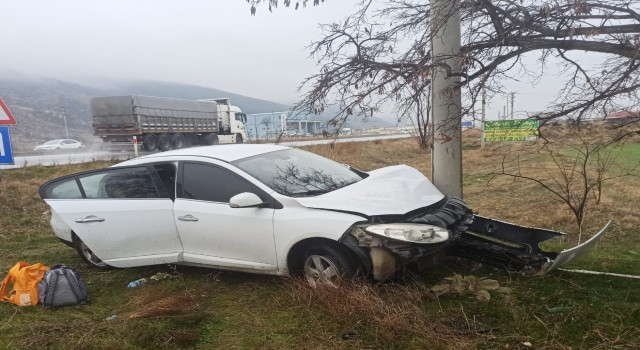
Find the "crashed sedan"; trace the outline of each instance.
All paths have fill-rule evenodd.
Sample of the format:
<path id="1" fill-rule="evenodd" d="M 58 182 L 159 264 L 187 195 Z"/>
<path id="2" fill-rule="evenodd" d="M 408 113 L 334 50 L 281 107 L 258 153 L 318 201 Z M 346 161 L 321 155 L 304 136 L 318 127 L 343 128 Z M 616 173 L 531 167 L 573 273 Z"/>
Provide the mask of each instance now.
<path id="1" fill-rule="evenodd" d="M 248 144 L 199 147 L 154 154 L 126 161 L 109 168 L 78 173 L 46 182 L 40 189 L 40 195 L 52 209 L 51 225 L 56 236 L 76 249 L 84 261 L 95 267 L 129 267 L 160 264 L 183 264 L 266 274 L 303 276 L 313 285 L 318 283 L 331 284 L 343 277 L 365 274 L 377 280 L 386 280 L 409 266 L 427 267 L 448 256 L 457 256 L 532 274 L 542 274 L 562 265 L 591 248 L 604 233 L 607 227 L 580 246 L 560 253 L 544 252 L 537 246 L 540 242 L 563 235 L 559 232 L 522 227 L 474 215 L 460 199 L 445 196 L 420 172 L 404 164 L 365 172 L 302 150 L 275 145 L 253 145 Z"/>

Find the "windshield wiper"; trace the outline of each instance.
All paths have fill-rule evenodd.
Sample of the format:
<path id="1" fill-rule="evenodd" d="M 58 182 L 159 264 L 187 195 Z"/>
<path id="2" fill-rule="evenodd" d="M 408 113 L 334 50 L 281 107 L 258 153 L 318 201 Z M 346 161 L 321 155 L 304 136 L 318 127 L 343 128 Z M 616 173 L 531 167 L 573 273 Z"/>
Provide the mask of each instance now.
<path id="1" fill-rule="evenodd" d="M 333 189 L 328 189 L 324 190 L 311 190 L 300 192 L 291 193 L 290 196 L 294 197 L 298 197 L 315 196 L 328 193 L 329 192 L 333 191 Z"/>

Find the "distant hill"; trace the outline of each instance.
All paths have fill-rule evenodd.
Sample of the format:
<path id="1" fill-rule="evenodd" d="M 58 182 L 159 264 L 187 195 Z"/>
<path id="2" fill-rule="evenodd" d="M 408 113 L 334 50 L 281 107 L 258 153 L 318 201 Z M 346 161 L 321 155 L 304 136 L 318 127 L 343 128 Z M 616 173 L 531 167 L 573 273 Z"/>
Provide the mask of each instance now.
<path id="1" fill-rule="evenodd" d="M 89 100 L 96 96 L 123 95 L 142 95 L 189 99 L 196 99 L 226 97 L 231 98 L 232 104 L 240 106 L 246 114 L 287 111 L 290 107 L 286 105 L 212 88 L 178 83 L 143 81 L 124 81 L 94 82 L 86 85 L 39 77 L 32 77 L 13 72 L 8 74 L 0 72 L 0 95 L 10 108 L 18 123 L 11 127 L 12 141 L 16 150 L 29 150 L 35 145 L 47 140 L 65 137 L 64 122 L 62 116 L 64 106 L 70 137 L 88 143 L 97 141 L 93 135 L 91 113 L 89 109 Z M 365 125 L 361 122 L 355 120 L 349 124 L 354 128 L 377 126 L 390 126 L 389 122 L 374 117 Z M 326 114 L 322 116 L 309 116 L 309 119 L 325 121 L 332 117 Z"/>

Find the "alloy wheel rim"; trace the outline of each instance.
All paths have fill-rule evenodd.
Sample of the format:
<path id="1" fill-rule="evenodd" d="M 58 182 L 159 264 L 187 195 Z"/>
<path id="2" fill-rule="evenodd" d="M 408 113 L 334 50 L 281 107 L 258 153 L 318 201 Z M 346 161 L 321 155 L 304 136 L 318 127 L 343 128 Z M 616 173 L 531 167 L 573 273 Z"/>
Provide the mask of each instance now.
<path id="1" fill-rule="evenodd" d="M 337 266 L 332 261 L 321 255 L 311 255 L 306 258 L 304 265 L 304 275 L 308 282 L 312 287 L 323 286 L 327 286 L 336 287 L 340 277 Z"/>

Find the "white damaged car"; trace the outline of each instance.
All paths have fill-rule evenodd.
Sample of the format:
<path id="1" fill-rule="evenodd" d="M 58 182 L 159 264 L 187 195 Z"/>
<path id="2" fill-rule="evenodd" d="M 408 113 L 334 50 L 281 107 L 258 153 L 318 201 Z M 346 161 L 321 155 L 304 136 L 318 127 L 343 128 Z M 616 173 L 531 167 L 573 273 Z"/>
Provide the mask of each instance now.
<path id="1" fill-rule="evenodd" d="M 559 232 L 522 227 L 474 215 L 461 200 L 444 196 L 417 170 L 405 165 L 387 167 L 369 172 L 361 171 L 306 151 L 275 145 L 254 145 L 246 144 L 199 147 L 154 154 L 126 161 L 109 168 L 70 175 L 47 182 L 40 188 L 40 195 L 52 209 L 51 225 L 56 236 L 73 247 L 88 264 L 98 267 L 129 267 L 159 264 L 181 264 L 277 275 L 303 275 L 313 285 L 320 283 L 333 284 L 340 278 L 362 273 L 378 280 L 388 279 L 408 265 L 423 267 L 436 263 L 444 257 L 457 256 L 528 273 L 542 274 L 564 264 L 592 247 L 609 225 L 582 245 L 560 253 L 543 252 L 537 244 L 563 234 Z"/>

